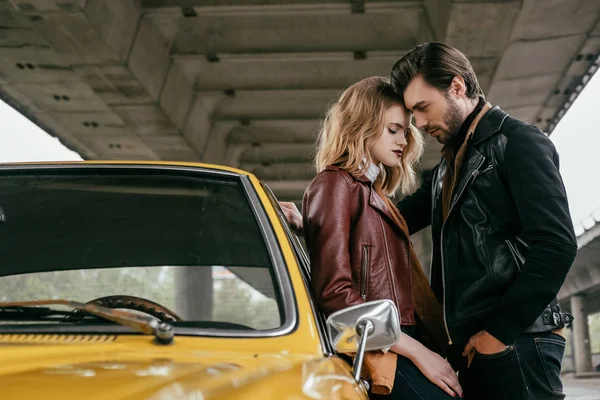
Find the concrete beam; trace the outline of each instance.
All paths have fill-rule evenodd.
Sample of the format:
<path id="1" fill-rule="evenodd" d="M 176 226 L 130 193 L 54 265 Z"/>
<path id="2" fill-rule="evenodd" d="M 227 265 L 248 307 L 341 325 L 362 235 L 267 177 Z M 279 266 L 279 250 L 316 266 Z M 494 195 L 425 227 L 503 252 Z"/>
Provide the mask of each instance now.
<path id="1" fill-rule="evenodd" d="M 56 81 L 66 81 L 78 79 L 69 64 L 65 63 L 53 50 L 47 48 L 43 48 L 26 43 L 19 43 L 14 46 L 2 48 L 3 55 L 0 59 L 0 84 L 19 83 L 46 83 Z"/>
<path id="2" fill-rule="evenodd" d="M 461 2 L 450 0 L 424 0 L 425 8 L 434 39 L 447 43 L 460 49 L 470 60 L 478 77 L 480 85 L 486 94 L 490 91 L 499 59 L 508 43 L 513 25 L 517 17 L 521 1 L 485 2 Z M 494 35 L 481 34 L 482 27 L 488 27 L 493 26 Z"/>
<path id="3" fill-rule="evenodd" d="M 168 136 L 151 136 L 143 138 L 145 144 L 146 144 L 150 147 L 160 160 L 171 161 L 201 161 L 197 153 L 192 149 L 187 141 L 180 135 L 170 135 Z"/>
<path id="4" fill-rule="evenodd" d="M 187 141 L 197 154 L 203 159 L 208 142 L 211 138 L 212 127 L 219 122 L 212 122 L 216 107 L 223 103 L 227 103 L 229 99 L 224 94 L 215 94 L 211 96 L 201 94 L 195 96 L 190 110 L 187 114 L 186 124 L 183 131 L 183 135 Z M 220 143 L 222 140 L 223 146 L 226 139 L 226 134 L 215 139 Z M 235 121 L 231 126 L 230 130 L 239 123 Z M 218 147 L 221 148 L 221 143 Z"/>
<path id="5" fill-rule="evenodd" d="M 493 70 L 497 64 L 498 57 L 502 55 L 509 42 L 512 30 L 521 8 L 521 0 L 515 1 L 508 0 L 499 2 L 453 2 L 450 12 L 445 14 L 449 17 L 444 42 L 456 47 L 470 58 L 477 57 L 484 57 L 495 58 Z M 489 29 L 493 27 L 493 34 L 486 34 L 481 32 Z"/>
<path id="6" fill-rule="evenodd" d="M 215 120 L 256 120 L 263 119 L 267 120 L 298 119 L 317 119 L 326 112 L 328 105 L 339 96 L 340 90 L 275 90 L 271 91 L 234 91 L 233 95 L 218 103 L 214 108 L 212 116 Z M 216 96 L 226 97 L 222 92 L 210 93 L 211 98 Z M 199 95 L 208 96 L 200 91 Z"/>
<path id="7" fill-rule="evenodd" d="M 320 121 L 315 119 L 301 119 L 299 120 L 265 120 L 247 121 L 247 125 L 234 128 L 231 132 L 228 138 L 228 143 L 233 144 L 246 144 L 270 142 L 291 143 L 314 143 L 316 139 L 319 128 Z"/>
<path id="8" fill-rule="evenodd" d="M 62 128 L 71 133 L 83 138 L 91 136 L 109 136 L 132 135 L 128 126 L 118 114 L 110 111 L 92 111 L 90 112 L 47 112 L 48 117 L 58 123 Z"/>
<path id="9" fill-rule="evenodd" d="M 193 91 L 194 81 L 199 71 L 195 64 L 191 64 L 181 60 L 174 60 L 171 64 L 160 97 L 160 105 L 168 117 L 179 130 L 183 131 L 187 124 L 188 115 L 192 105 L 194 97 L 194 89 Z"/>
<path id="10" fill-rule="evenodd" d="M 207 7 L 215 8 L 234 7 L 245 9 L 249 8 L 249 6 L 263 6 L 262 9 L 267 8 L 281 8 L 287 6 L 305 6 L 314 7 L 315 0 L 229 0 L 226 2 L 227 6 L 223 6 L 223 0 L 185 0 L 185 5 L 198 11 Z M 142 7 L 149 9 L 169 9 L 173 10 L 180 9 L 182 5 L 182 0 L 141 0 Z M 399 0 L 365 0 L 365 8 L 368 9 L 372 4 L 376 6 L 382 3 L 395 2 Z M 349 11 L 351 6 L 347 0 L 327 0 L 327 4 L 340 4 L 344 5 L 345 9 Z M 415 3 L 411 0 L 402 0 L 402 1 Z M 251 10 L 255 9 L 252 7 Z"/>
<path id="11" fill-rule="evenodd" d="M 234 144 L 232 145 L 226 145 L 226 150 L 224 159 L 222 160 L 222 164 L 234 167 L 239 167 L 240 162 L 239 160 L 241 156 L 246 150 L 250 146 L 246 144 Z"/>
<path id="12" fill-rule="evenodd" d="M 518 78 L 523 80 L 541 76 L 559 75 L 555 82 L 548 81 L 545 87 L 547 94 L 543 99 L 540 86 L 537 104 L 527 104 L 527 106 L 542 106 L 537 115 L 530 118 L 544 130 L 552 129 L 556 123 L 555 117 L 559 108 L 566 102 L 575 87 L 580 84 L 582 76 L 592 63 L 580 61 L 588 59 L 586 55 L 578 56 L 583 48 L 594 49 L 595 45 L 590 39 L 600 11 L 600 3 L 584 0 L 562 1 L 552 0 L 551 4 L 542 0 L 526 0 L 523 4 L 513 29 L 510 43 L 503 55 L 494 82 L 492 92 L 502 91 L 508 79 Z M 505 99 L 505 104 L 513 105 L 522 100 L 520 96 L 516 95 Z"/>
<path id="13" fill-rule="evenodd" d="M 438 41 L 444 41 L 446 37 L 450 16 L 453 0 L 424 0 L 424 7 L 427 13 L 428 20 L 429 20 L 433 35 L 433 38 Z"/>
<path id="14" fill-rule="evenodd" d="M 73 70 L 77 76 L 94 91 L 99 98 L 109 106 L 115 105 L 138 104 L 148 104 L 154 102 L 144 87 L 139 80 L 134 77 L 131 72 L 125 65 L 89 65 L 74 67 Z"/>
<path id="15" fill-rule="evenodd" d="M 593 64 L 595 60 L 595 55 L 600 54 L 600 36 L 591 36 L 586 39 L 574 59 L 572 59 L 563 79 L 559 84 L 559 89 L 570 89 L 572 92 L 576 85 L 581 84 L 582 77 L 587 74 L 589 69 Z M 563 93 L 566 95 L 571 93 Z M 558 105 L 557 106 L 562 105 L 562 103 Z"/>
<path id="16" fill-rule="evenodd" d="M 175 136 L 180 134 L 167 117 L 161 108 L 153 104 L 135 104 L 129 105 L 124 105 L 114 106 L 110 108 L 125 121 L 133 132 L 141 137 L 154 136 Z"/>
<path id="17" fill-rule="evenodd" d="M 570 63 L 586 40 L 586 34 L 577 34 L 563 37 L 533 41 L 525 41 L 513 42 L 507 49 L 503 56 L 498 68 L 496 76 L 499 85 L 503 84 L 504 80 L 526 78 L 564 73 Z M 520 68 L 514 68 L 517 64 Z"/>
<path id="18" fill-rule="evenodd" d="M 256 175 L 259 179 L 269 181 L 296 180 L 311 180 L 316 174 L 314 165 L 311 163 L 275 163 L 271 164 L 265 163 L 240 163 L 239 168 L 252 173 Z"/>
<path id="19" fill-rule="evenodd" d="M 24 1 L 18 0 L 16 1 L 3 1 L 3 3 L 12 3 L 16 9 L 23 13 L 29 14 L 50 13 L 60 13 L 69 12 L 73 13 L 82 11 L 81 2 L 67 2 L 59 0 L 30 0 Z"/>
<path id="20" fill-rule="evenodd" d="M 196 82 L 196 91 L 209 91 L 233 89 L 238 90 L 262 90 L 331 89 L 342 90 L 362 79 L 371 76 L 388 76 L 392 65 L 405 52 L 366 52 L 366 59 L 355 59 L 351 53 L 314 53 L 292 54 L 232 56 L 217 62 L 195 59 L 204 64 Z M 483 87 L 488 86 L 497 63 L 496 59 L 473 57 L 471 61 Z"/>
<path id="21" fill-rule="evenodd" d="M 85 6 L 84 12 L 87 19 L 90 23 L 99 33 L 106 43 L 118 57 L 120 60 L 125 61 L 130 51 L 141 16 L 142 9 L 139 6 L 139 0 L 121 0 L 117 1 L 109 0 L 88 0 Z"/>
<path id="22" fill-rule="evenodd" d="M 310 163 L 314 152 L 314 146 L 311 144 L 270 143 L 259 145 L 261 146 L 247 148 L 240 157 L 240 163 L 280 163 L 284 162 L 299 163 Z"/>
<path id="23" fill-rule="evenodd" d="M 522 2 L 520 14 L 512 33 L 511 40 L 515 41 L 522 40 L 535 40 L 556 38 L 557 37 L 574 35 L 592 30 L 598 21 L 598 14 L 600 11 L 600 5 L 598 2 L 586 0 L 571 0 L 567 1 L 553 0 L 526 0 Z M 538 55 L 542 55 L 545 53 L 539 50 Z"/>
<path id="24" fill-rule="evenodd" d="M 506 104 L 513 108 L 520 108 L 539 105 L 544 103 L 555 84 L 560 79 L 561 73 L 554 73 L 556 74 L 531 76 L 520 78 L 506 79 L 494 84 L 488 96 L 489 100 L 497 104 Z"/>
<path id="25" fill-rule="evenodd" d="M 82 82 L 77 80 L 43 83 L 36 82 L 24 83 L 17 83 L 10 86 L 6 86 L 1 89 L 7 93 L 17 99 L 29 109 L 34 112 L 46 112 L 50 111 L 63 112 L 79 112 L 102 111 L 109 111 L 109 107 L 91 90 L 89 86 Z"/>
<path id="26" fill-rule="evenodd" d="M 432 22 L 424 6 L 421 10 L 419 17 L 419 29 L 417 33 L 416 42 L 417 44 L 422 43 L 433 41 L 435 40 L 435 36 L 432 25 Z"/>
<path id="27" fill-rule="evenodd" d="M 103 159 L 128 160 L 158 160 L 160 159 L 149 145 L 144 142 L 144 140 L 132 134 L 127 136 L 123 135 L 109 136 L 80 136 L 77 138 L 98 155 L 98 158 Z"/>
<path id="28" fill-rule="evenodd" d="M 600 19 L 596 24 L 595 28 L 590 33 L 591 36 L 600 36 Z"/>
<path id="29" fill-rule="evenodd" d="M 233 159 L 225 161 L 227 149 L 227 136 L 232 129 L 238 125 L 238 123 L 234 121 L 221 121 L 214 124 L 208 136 L 208 139 L 205 150 L 202 154 L 202 161 L 208 163 L 223 164 L 235 167 L 237 164 L 237 160 Z"/>
<path id="30" fill-rule="evenodd" d="M 363 60 L 354 60 L 350 53 L 329 55 L 309 54 L 296 57 L 283 55 L 271 56 L 250 56 L 238 57 L 234 60 L 227 60 L 217 63 L 205 62 L 202 73 L 198 77 L 195 87 L 197 91 L 234 89 L 239 90 L 283 90 L 306 89 L 343 89 L 363 78 L 376 75 L 385 76 L 389 74 L 391 66 L 398 56 L 394 55 L 368 57 Z"/>
<path id="31" fill-rule="evenodd" d="M 300 8 L 296 6 L 284 7 L 263 7 L 255 6 L 251 9 L 234 7 L 196 8 L 197 16 L 193 18 L 179 18 L 178 23 L 181 27 L 174 42 L 173 51 L 179 54 L 204 54 L 214 56 L 224 53 L 260 53 L 291 52 L 392 50 L 409 49 L 415 45 L 419 27 L 421 8 L 421 2 L 409 2 L 380 4 L 367 10 L 362 14 L 350 13 L 349 5 L 331 5 L 316 4 Z"/>
<path id="32" fill-rule="evenodd" d="M 100 65 L 117 63 L 121 61 L 118 56 L 108 44 L 104 41 L 102 36 L 88 20 L 86 15 L 82 12 L 74 12 L 62 11 L 60 12 L 50 12 L 44 13 L 42 19 L 36 19 L 33 25 L 34 29 L 43 35 L 54 51 L 56 51 L 63 61 L 69 65 Z"/>
<path id="33" fill-rule="evenodd" d="M 151 16 L 147 16 L 142 18 L 128 61 L 128 66 L 134 76 L 141 82 L 148 92 L 153 100 L 158 100 L 168 72 L 171 61 L 170 55 L 172 42 L 177 30 L 172 19 L 164 17 Z"/>

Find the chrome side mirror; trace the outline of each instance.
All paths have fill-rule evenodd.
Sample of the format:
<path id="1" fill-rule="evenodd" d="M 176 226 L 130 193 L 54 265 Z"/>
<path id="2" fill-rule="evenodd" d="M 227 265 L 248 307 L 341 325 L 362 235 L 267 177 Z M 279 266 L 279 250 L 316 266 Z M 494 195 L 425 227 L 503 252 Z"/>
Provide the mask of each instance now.
<path id="1" fill-rule="evenodd" d="M 340 353 L 356 353 L 353 371 L 355 379 L 359 381 L 365 352 L 383 349 L 391 346 L 397 342 L 401 333 L 399 316 L 395 304 L 389 300 L 377 300 L 345 308 L 330 315 L 326 320 L 329 336 L 336 351 Z"/>

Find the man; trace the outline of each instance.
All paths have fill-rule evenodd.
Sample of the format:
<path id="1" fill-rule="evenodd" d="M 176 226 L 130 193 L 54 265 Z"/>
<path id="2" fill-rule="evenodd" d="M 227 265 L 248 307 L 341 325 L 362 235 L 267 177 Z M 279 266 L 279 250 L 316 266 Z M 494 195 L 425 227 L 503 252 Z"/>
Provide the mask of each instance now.
<path id="1" fill-rule="evenodd" d="M 442 159 L 415 193 L 399 202 L 398 207 L 408 223 L 411 234 L 431 225 L 433 248 L 430 282 L 434 292 L 442 304 L 450 346 L 449 360 L 457 371 L 466 399 L 563 399 L 560 372 L 565 343 L 561 329 L 572 320 L 572 315 L 560 312 L 556 296 L 576 255 L 577 247 L 565 190 L 559 171 L 558 155 L 551 141 L 537 128 L 513 117 L 486 102 L 474 72 L 467 58 L 458 50 L 442 43 L 432 42 L 417 46 L 396 62 L 391 73 L 392 85 L 403 96 L 406 107 L 413 112 L 416 126 L 443 144 Z M 288 204 L 282 204 L 290 222 L 301 228 L 298 212 Z"/>

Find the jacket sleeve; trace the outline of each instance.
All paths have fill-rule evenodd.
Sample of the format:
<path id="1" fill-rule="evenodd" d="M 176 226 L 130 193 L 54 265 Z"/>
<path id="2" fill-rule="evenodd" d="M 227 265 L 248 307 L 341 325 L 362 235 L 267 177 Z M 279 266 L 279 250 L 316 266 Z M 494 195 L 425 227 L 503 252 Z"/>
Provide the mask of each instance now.
<path id="1" fill-rule="evenodd" d="M 400 212 L 404 217 L 411 235 L 427 227 L 431 224 L 432 214 L 432 196 L 431 189 L 434 172 L 432 172 L 429 176 L 414 193 L 406 197 L 397 203 L 396 205 Z"/>
<path id="2" fill-rule="evenodd" d="M 569 210 L 566 192 L 559 170 L 558 155 L 552 142 L 537 127 L 525 126 L 512 133 L 507 142 L 502 169 L 522 222 L 524 238 L 529 246 L 525 261 L 517 277 L 497 306 L 494 316 L 487 324 L 485 329 L 504 344 L 509 344 L 535 320 L 558 293 L 575 258 L 577 250 L 576 238 Z"/>
<path id="3" fill-rule="evenodd" d="M 349 246 L 353 203 L 356 199 L 352 194 L 343 176 L 338 171 L 325 171 L 318 175 L 306 191 L 303 201 L 303 221 L 306 243 L 311 263 L 311 285 L 319 308 L 327 315 L 346 307 L 364 302 L 352 280 Z"/>

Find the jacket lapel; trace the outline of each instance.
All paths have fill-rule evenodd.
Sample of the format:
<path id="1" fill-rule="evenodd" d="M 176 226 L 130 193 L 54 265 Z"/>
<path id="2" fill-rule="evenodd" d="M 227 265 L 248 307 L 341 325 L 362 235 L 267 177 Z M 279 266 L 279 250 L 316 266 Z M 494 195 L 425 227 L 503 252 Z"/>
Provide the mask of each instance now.
<path id="1" fill-rule="evenodd" d="M 408 237 L 408 232 L 406 232 L 404 228 L 400 225 L 385 202 L 372 186 L 370 193 L 370 206 L 374 208 L 384 215 Z"/>
<path id="2" fill-rule="evenodd" d="M 477 174 L 480 168 L 485 161 L 485 156 L 475 149 L 471 149 L 470 155 L 466 161 L 466 165 L 464 166 L 462 176 L 454 192 L 451 203 L 450 208 L 448 212 L 448 216 L 451 214 L 452 210 L 462 195 L 465 190 L 467 186 Z"/>

